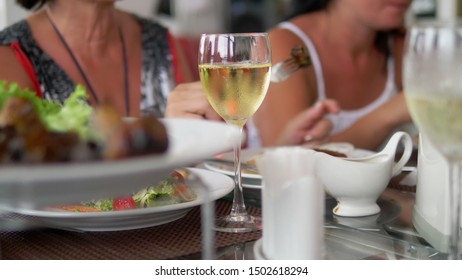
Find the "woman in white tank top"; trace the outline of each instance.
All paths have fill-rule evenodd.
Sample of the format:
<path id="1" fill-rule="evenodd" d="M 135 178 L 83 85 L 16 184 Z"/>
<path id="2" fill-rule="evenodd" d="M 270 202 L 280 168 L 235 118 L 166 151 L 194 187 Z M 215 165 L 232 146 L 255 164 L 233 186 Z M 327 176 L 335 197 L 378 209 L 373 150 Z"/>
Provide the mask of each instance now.
<path id="1" fill-rule="evenodd" d="M 311 0 L 306 0 L 307 11 L 279 25 L 269 32 L 273 51 L 273 64 L 286 59 L 292 47 L 304 44 L 309 50 L 313 63 L 312 67 L 301 70 L 284 82 L 271 84 L 266 99 L 252 120 L 257 130 L 262 145 L 268 146 L 277 145 L 278 139 L 290 121 L 317 102 L 328 98 L 336 100 L 342 109 L 339 114 L 327 116 L 334 125 L 329 137 L 331 141 L 345 141 L 353 143 L 356 147 L 376 149 L 396 127 L 411 121 L 401 90 L 401 64 L 403 33 L 390 31 L 402 28 L 405 12 L 412 0 Z M 320 136 L 310 131 L 306 131 L 307 138 Z"/>

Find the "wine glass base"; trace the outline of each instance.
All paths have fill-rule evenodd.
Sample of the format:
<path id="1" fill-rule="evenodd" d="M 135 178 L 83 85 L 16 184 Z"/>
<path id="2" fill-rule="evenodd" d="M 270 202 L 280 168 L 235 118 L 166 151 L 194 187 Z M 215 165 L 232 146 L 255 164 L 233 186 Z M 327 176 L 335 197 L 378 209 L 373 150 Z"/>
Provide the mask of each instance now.
<path id="1" fill-rule="evenodd" d="M 250 232 L 262 230 L 262 220 L 260 217 L 256 217 L 249 215 L 243 215 L 239 216 L 227 215 L 229 216 L 220 217 L 216 219 L 215 223 L 214 230 L 221 232 L 235 233 L 246 232 Z"/>

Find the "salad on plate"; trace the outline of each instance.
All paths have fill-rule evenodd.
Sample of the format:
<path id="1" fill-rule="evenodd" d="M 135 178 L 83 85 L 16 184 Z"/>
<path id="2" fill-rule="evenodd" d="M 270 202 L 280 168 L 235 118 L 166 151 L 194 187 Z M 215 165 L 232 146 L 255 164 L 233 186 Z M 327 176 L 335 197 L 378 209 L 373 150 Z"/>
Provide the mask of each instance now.
<path id="1" fill-rule="evenodd" d="M 130 195 L 120 196 L 113 198 L 100 199 L 83 202 L 79 204 L 57 205 L 48 207 L 49 209 L 58 211 L 81 212 L 102 212 L 126 210 L 161 206 L 181 203 L 195 200 L 197 197 L 196 193 L 185 183 L 189 175 L 189 171 L 185 169 L 177 169 L 172 172 L 169 177 L 159 182 L 158 184 L 144 188 Z"/>

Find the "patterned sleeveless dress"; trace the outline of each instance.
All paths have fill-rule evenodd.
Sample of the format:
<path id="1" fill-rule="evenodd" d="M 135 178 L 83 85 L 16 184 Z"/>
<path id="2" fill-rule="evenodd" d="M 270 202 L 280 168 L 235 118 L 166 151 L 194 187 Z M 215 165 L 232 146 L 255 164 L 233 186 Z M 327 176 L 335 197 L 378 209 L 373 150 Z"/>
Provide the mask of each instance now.
<path id="1" fill-rule="evenodd" d="M 155 22 L 134 16 L 141 26 L 142 32 L 142 55 L 141 100 L 140 109 L 143 114 L 151 114 L 161 118 L 164 115 L 167 96 L 176 84 L 175 78 L 174 67 L 175 60 L 173 48 L 170 43 L 170 35 L 167 29 Z M 34 39 L 32 33 L 30 26 L 26 20 L 22 20 L 0 31 L 0 45 L 8 46 L 14 43 L 19 44 L 21 48 L 30 61 L 32 65 L 44 98 L 64 102 L 74 90 L 76 85 L 66 73 L 48 54 L 43 51 Z"/>

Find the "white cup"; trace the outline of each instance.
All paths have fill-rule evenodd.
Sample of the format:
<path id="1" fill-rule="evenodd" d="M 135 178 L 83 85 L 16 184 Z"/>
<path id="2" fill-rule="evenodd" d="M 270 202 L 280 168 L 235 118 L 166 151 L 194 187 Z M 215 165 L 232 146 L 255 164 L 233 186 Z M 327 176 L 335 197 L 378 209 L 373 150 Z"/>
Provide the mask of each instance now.
<path id="1" fill-rule="evenodd" d="M 291 182 L 281 188 L 280 192 L 276 194 L 267 193 L 263 187 L 263 251 L 266 257 L 270 259 L 321 259 L 323 254 L 323 245 L 324 231 L 323 227 L 324 209 L 324 191 L 318 180 L 314 177 L 304 177 L 304 178 Z"/>
<path id="2" fill-rule="evenodd" d="M 324 254 L 324 211 L 325 207 L 324 188 L 314 174 L 314 151 L 300 148 L 280 148 L 273 151 L 266 151 L 263 157 L 257 161 L 263 177 L 264 186 L 262 190 L 262 216 L 263 222 L 262 245 L 262 251 L 266 259 L 322 259 Z"/>

